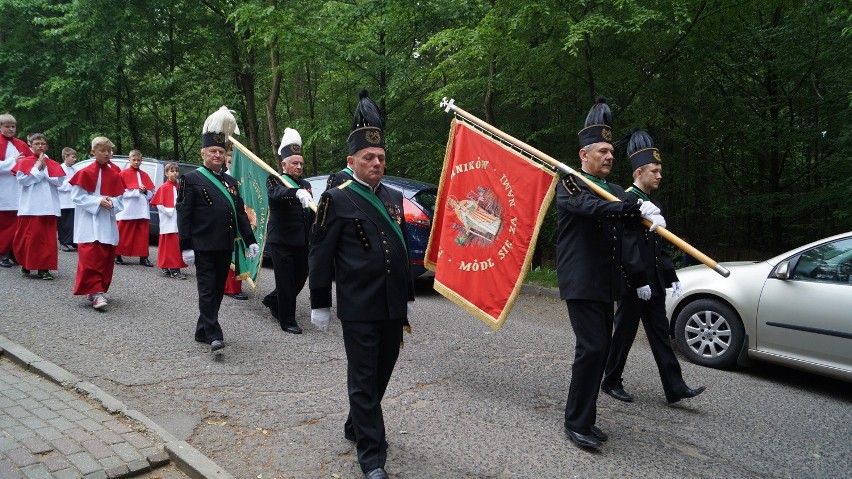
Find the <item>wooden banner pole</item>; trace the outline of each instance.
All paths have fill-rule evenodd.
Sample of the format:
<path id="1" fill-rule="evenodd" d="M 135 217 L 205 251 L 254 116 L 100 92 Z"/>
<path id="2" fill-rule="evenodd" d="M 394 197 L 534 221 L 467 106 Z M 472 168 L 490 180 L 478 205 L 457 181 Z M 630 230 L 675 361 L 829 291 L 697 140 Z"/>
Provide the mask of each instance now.
<path id="1" fill-rule="evenodd" d="M 445 96 L 440 105 L 447 112 L 452 111 L 459 116 L 498 137 L 522 149 L 542 161 L 566 173 L 572 174 L 582 179 L 582 175 L 570 167 L 533 147 L 485 122 L 456 106 L 453 99 L 448 100 Z M 730 271 L 726 268 L 668 230 L 659 225 L 654 231 L 671 243 L 724 277 L 729 277 Z M 584 181 L 597 195 L 610 201 L 622 201 L 593 182 Z M 642 221 L 648 228 L 653 224 L 643 217 Z"/>

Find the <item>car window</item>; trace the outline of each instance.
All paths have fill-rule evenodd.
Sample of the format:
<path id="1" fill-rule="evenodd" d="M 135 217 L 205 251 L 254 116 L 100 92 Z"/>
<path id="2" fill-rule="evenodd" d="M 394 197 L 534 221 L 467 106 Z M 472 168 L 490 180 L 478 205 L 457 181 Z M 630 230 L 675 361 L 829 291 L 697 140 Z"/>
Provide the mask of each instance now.
<path id="1" fill-rule="evenodd" d="M 434 211 L 437 200 L 437 192 L 429 190 L 423 190 L 414 196 L 414 200 L 422 207 L 425 209 L 430 216 L 434 214 Z"/>
<path id="2" fill-rule="evenodd" d="M 792 279 L 823 282 L 852 284 L 852 238 L 847 238 L 818 246 L 802 253 L 797 261 L 792 275 Z"/>

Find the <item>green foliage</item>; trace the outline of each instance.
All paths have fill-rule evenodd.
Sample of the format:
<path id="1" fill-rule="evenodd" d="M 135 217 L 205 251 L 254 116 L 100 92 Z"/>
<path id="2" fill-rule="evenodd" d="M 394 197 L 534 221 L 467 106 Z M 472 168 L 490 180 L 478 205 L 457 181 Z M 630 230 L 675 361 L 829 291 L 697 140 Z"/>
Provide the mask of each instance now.
<path id="1" fill-rule="evenodd" d="M 532 284 L 548 288 L 558 288 L 558 277 L 555 269 L 551 269 L 540 267 L 529 270 L 524 281 L 526 284 Z"/>
<path id="2" fill-rule="evenodd" d="M 4 80 L 0 86 L 0 108 L 17 116 L 20 134 L 41 130 L 49 136 L 53 155 L 66 145 L 85 152 L 92 135 L 109 135 L 122 153 L 132 148 L 168 160 L 197 160 L 201 125 L 207 114 L 224 104 L 236 111 L 244 142 L 274 165 L 273 153 L 285 126 L 298 128 L 304 140 L 307 175 L 337 171 L 345 164 L 346 141 L 359 89 L 367 88 L 380 107 L 387 131 L 388 173 L 439 183 L 450 118 L 439 109 L 440 98 L 452 96 L 460 107 L 573 167 L 578 167 L 576 135 L 596 94 L 607 97 L 616 117 L 616 136 L 625 137 L 632 127 L 648 128 L 663 153 L 665 180 L 655 197 L 661 202 L 672 230 L 718 260 L 738 258 L 753 250 L 775 252 L 817 237 L 852 229 L 852 160 L 852 101 L 849 3 L 839 0 L 800 2 L 717 0 L 435 0 L 428 2 L 378 0 L 149 0 L 125 2 L 102 0 L 6 0 L 0 4 L 0 65 Z M 552 207 L 537 243 L 546 263 L 555 249 L 555 215 Z M 610 180 L 629 185 L 630 172 L 621 147 Z"/>

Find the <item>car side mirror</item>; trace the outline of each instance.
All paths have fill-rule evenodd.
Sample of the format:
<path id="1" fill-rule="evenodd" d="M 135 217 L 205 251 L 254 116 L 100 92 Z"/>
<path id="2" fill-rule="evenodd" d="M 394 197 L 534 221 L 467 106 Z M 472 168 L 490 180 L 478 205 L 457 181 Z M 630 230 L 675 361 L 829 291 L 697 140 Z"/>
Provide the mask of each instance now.
<path id="1" fill-rule="evenodd" d="M 790 279 L 790 261 L 783 261 L 776 267 L 774 275 L 778 279 L 786 280 Z"/>

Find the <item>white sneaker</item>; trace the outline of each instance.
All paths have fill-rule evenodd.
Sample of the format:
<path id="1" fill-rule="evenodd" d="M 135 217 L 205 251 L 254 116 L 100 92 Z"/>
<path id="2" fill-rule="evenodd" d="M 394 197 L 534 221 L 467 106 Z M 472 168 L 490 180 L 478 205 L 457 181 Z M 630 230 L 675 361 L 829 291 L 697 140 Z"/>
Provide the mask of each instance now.
<path id="1" fill-rule="evenodd" d="M 104 308 L 108 304 L 106 299 L 102 294 L 94 297 L 92 304 L 93 308 L 98 310 Z"/>

